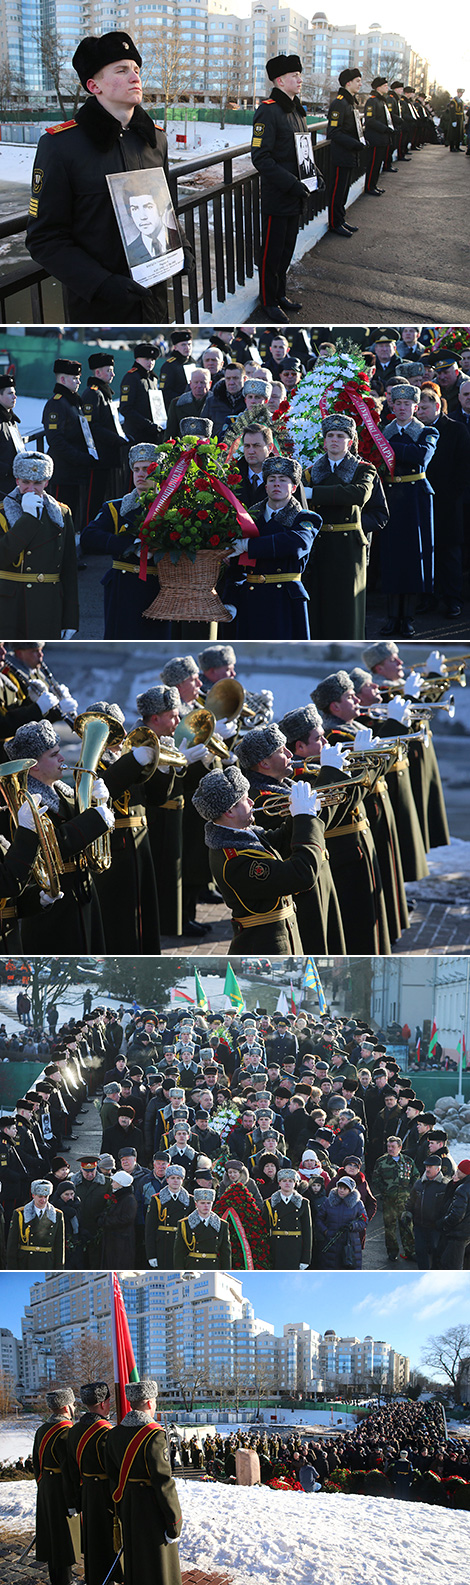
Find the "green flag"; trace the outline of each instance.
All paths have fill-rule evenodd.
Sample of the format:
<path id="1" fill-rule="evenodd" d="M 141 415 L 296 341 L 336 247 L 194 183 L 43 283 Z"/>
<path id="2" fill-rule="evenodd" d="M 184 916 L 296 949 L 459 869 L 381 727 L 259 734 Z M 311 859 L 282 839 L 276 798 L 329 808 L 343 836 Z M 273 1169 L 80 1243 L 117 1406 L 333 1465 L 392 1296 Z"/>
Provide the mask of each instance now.
<path id="1" fill-rule="evenodd" d="M 195 969 L 195 979 L 196 997 L 197 1005 L 204 1011 L 208 1010 L 208 1001 L 203 988 L 197 969 Z"/>
<path id="2" fill-rule="evenodd" d="M 224 994 L 228 996 L 233 1007 L 241 1011 L 245 1005 L 244 998 L 233 970 L 228 962 L 226 973 L 224 987 Z"/>

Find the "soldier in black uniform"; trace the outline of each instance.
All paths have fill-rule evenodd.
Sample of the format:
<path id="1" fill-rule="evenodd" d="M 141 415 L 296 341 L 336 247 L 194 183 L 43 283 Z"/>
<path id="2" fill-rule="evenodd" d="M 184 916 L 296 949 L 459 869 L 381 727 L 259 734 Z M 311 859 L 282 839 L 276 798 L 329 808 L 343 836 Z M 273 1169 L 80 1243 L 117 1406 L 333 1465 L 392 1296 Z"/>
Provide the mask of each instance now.
<path id="1" fill-rule="evenodd" d="M 286 275 L 294 252 L 302 210 L 308 201 L 308 190 L 300 180 L 294 134 L 306 134 L 308 130 L 304 109 L 299 98 L 302 82 L 302 64 L 298 55 L 280 55 L 267 62 L 266 71 L 273 86 L 270 98 L 261 102 L 255 112 L 251 154 L 252 162 L 261 175 L 262 247 L 259 262 L 260 294 L 263 316 L 277 325 L 288 322 L 289 312 L 297 312 L 302 305 L 287 298 Z"/>
<path id="2" fill-rule="evenodd" d="M 109 1485 L 105 1470 L 104 1457 L 107 1435 L 111 1428 L 109 1387 L 105 1381 L 95 1381 L 82 1385 L 80 1395 L 85 1411 L 69 1432 L 66 1444 L 66 1478 L 74 1508 L 82 1516 L 83 1548 L 87 1585 L 100 1585 L 112 1570 L 112 1583 L 123 1580 L 120 1564 L 113 1565 L 116 1550 L 113 1541 L 113 1507 Z"/>
<path id="3" fill-rule="evenodd" d="M 354 172 L 359 170 L 361 147 L 365 142 L 356 96 L 360 90 L 362 75 L 357 67 L 343 69 L 339 76 L 340 91 L 330 106 L 328 117 L 328 136 L 331 143 L 331 170 L 328 197 L 329 229 L 341 235 L 351 236 L 359 228 L 350 226 L 346 221 L 346 202 Z"/>
<path id="4" fill-rule="evenodd" d="M 388 92 L 388 80 L 381 76 L 376 76 L 371 83 L 372 92 L 366 102 L 364 116 L 364 128 L 366 141 L 370 150 L 369 161 L 364 190 L 367 195 L 380 196 L 385 190 L 377 187 L 378 179 L 389 147 L 392 143 L 394 132 L 392 117 L 386 103 Z"/>
<path id="5" fill-rule="evenodd" d="M 36 1560 L 48 1566 L 50 1585 L 72 1585 L 72 1565 L 75 1560 L 74 1545 L 67 1520 L 68 1494 L 66 1479 L 67 1439 L 74 1417 L 75 1396 L 71 1388 L 56 1388 L 44 1395 L 51 1416 L 36 1431 L 32 1453 L 32 1460 L 37 1487 L 36 1532 Z"/>
<path id="6" fill-rule="evenodd" d="M 403 112 L 403 102 L 404 84 L 399 80 L 393 80 L 387 100 L 395 131 L 395 141 L 398 161 L 410 160 L 410 156 L 406 153 L 407 143 L 405 128 L 405 120 Z M 391 157 L 390 153 L 387 158 Z"/>
<path id="7" fill-rule="evenodd" d="M 131 442 L 157 442 L 163 439 L 165 430 L 165 418 L 163 405 L 159 393 L 159 383 L 158 376 L 154 374 L 155 362 L 159 354 L 159 348 L 147 342 L 139 342 L 134 349 L 134 363 L 121 382 L 120 405 L 125 433 Z"/>
<path id="8" fill-rule="evenodd" d="M 26 245 L 35 261 L 61 281 L 67 292 L 67 318 L 74 324 L 114 320 L 125 323 L 166 323 L 168 316 L 166 282 L 146 288 L 132 280 L 106 179 L 108 175 L 148 169 L 162 169 L 168 179 L 167 137 L 141 107 L 142 89 L 140 78 L 141 56 L 129 35 L 120 31 L 82 39 L 73 57 L 73 65 L 88 96 L 74 120 L 53 126 L 40 138 L 33 173 Z"/>
<path id="9" fill-rule="evenodd" d="M 14 377 L 7 373 L 0 376 L 0 498 L 9 493 L 15 486 L 15 480 L 12 468 L 13 461 L 17 452 L 24 449 L 24 443 L 19 433 L 19 421 L 16 417 L 14 411 L 16 400 L 16 391 Z"/>
<path id="10" fill-rule="evenodd" d="M 175 1484 L 171 1474 L 170 1459 L 162 1426 L 155 1423 L 157 1384 L 150 1378 L 142 1378 L 140 1382 L 127 1384 L 124 1391 L 131 1408 L 119 1424 L 108 1431 L 105 1452 L 106 1467 L 117 1512 L 122 1528 L 124 1548 L 124 1566 L 126 1585 L 182 1585 L 177 1543 L 182 1524 L 182 1516 Z"/>
<path id="11" fill-rule="evenodd" d="M 57 377 L 53 394 L 44 406 L 42 418 L 49 451 L 54 463 L 54 493 L 56 500 L 67 503 L 73 515 L 75 531 L 77 538 L 88 519 L 92 466 L 99 458 L 79 391 L 82 369 L 81 363 L 75 360 L 58 357 L 54 363 L 54 373 Z"/>
<path id="12" fill-rule="evenodd" d="M 192 356 L 192 334 L 190 330 L 180 329 L 170 334 L 171 352 L 161 365 L 159 377 L 159 386 L 162 393 L 167 414 L 171 401 L 188 390 L 190 375 L 195 366 Z"/>
<path id="13" fill-rule="evenodd" d="M 114 358 L 112 354 L 103 351 L 90 355 L 88 361 L 90 372 L 83 396 L 83 410 L 88 421 L 99 459 L 92 468 L 88 521 L 100 508 L 104 500 L 121 496 L 128 478 L 127 458 L 128 443 L 119 418 L 118 401 L 112 389 L 114 374 Z"/>

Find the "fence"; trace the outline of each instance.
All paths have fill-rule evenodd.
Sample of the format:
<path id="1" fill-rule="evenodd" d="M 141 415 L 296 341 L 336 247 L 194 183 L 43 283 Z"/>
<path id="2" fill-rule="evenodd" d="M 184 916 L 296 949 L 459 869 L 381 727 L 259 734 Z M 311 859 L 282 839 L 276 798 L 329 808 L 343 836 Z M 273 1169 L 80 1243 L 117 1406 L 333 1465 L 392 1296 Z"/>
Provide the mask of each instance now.
<path id="1" fill-rule="evenodd" d="M 260 178 L 249 161 L 250 144 L 246 143 L 223 155 L 215 154 L 170 168 L 170 186 L 174 205 L 196 257 L 196 270 L 190 277 L 175 277 L 170 288 L 170 321 L 181 324 L 188 311 L 191 323 L 199 324 L 201 307 L 209 315 L 255 276 L 261 238 L 260 197 Z M 67 308 L 60 286 L 25 256 L 13 275 L 4 279 L 0 291 L 0 322 L 60 323 L 68 319 Z M 328 124 L 323 120 L 312 132 L 312 140 L 316 147 L 316 162 L 328 186 L 330 164 L 330 143 L 324 139 L 318 143 L 318 135 Z M 28 215 L 21 214 L 0 223 L 0 239 L 16 236 L 23 240 Z M 301 222 L 302 228 L 326 209 L 326 191 L 313 193 Z M 189 178 L 214 171 L 214 184 L 199 192 L 186 190 Z M 361 149 L 362 170 L 366 168 L 367 150 Z M 222 166 L 222 180 L 215 169 Z"/>

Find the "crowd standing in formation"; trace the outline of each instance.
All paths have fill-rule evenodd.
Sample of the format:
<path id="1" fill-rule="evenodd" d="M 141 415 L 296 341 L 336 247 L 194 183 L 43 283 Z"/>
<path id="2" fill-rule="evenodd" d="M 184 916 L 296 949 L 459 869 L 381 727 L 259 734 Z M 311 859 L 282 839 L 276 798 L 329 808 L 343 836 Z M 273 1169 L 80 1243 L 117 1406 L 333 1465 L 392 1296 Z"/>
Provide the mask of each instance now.
<path id="1" fill-rule="evenodd" d="M 301 1012 L 297 1016 L 144 1011 L 127 1016 L 125 1028 L 115 1012 L 98 1007 L 79 1022 L 59 1028 L 50 1061 L 31 1091 L 17 1101 L 16 1114 L 0 1118 L 0 1175 L 7 1236 L 6 1264 L 12 1269 L 100 1268 L 227 1269 L 361 1269 L 368 1227 L 381 1203 L 387 1260 L 408 1260 L 425 1269 L 463 1269 L 470 1237 L 470 1161 L 452 1159 L 445 1129 L 419 1096 L 419 1078 L 403 1072 L 373 1031 L 353 1016 L 331 1019 Z M 102 1130 L 100 1150 L 84 1147 L 74 1173 L 67 1160 L 72 1123 L 90 1094 L 99 1108 Z"/>
<path id="2" fill-rule="evenodd" d="M 90 353 L 87 384 L 81 395 L 82 363 L 73 357 L 54 360 L 55 387 L 42 412 L 47 454 L 24 449 L 15 415 L 15 382 L 10 373 L 0 377 L 0 477 L 3 499 L 0 511 L 0 623 L 5 639 L 30 638 L 39 628 L 48 639 L 71 635 L 80 625 L 75 537 L 81 540 L 80 561 L 94 553 L 112 558 L 104 582 L 104 637 L 117 638 L 177 637 L 182 625 L 145 614 L 159 591 L 158 558 L 151 544 L 143 578 L 140 535 L 144 518 L 143 493 L 165 460 L 162 443 L 194 445 L 194 436 L 215 439 L 219 465 L 233 455 L 232 497 L 248 512 L 259 532 L 247 542 L 243 537 L 222 548 L 219 584 L 227 617 L 222 631 L 243 638 L 365 638 L 367 587 L 384 595 L 384 636 L 414 636 L 413 612 L 438 607 L 450 621 L 460 616 L 468 578 L 468 512 L 470 497 L 470 337 L 415 327 L 329 331 L 297 329 L 284 334 L 282 325 L 256 334 L 252 326 L 217 331 L 196 363 L 190 329 L 171 332 L 169 354 L 155 373 L 162 352 L 157 340 L 136 341 L 132 365 L 114 394 L 114 355 L 105 349 Z M 209 532 L 220 528 L 220 502 L 205 509 Z M 314 441 L 311 419 L 324 415 Z M 338 357 L 345 345 L 352 350 L 353 362 Z M 182 520 L 173 524 L 175 541 L 183 534 Z"/>
<path id="3" fill-rule="evenodd" d="M 166 661 L 159 682 L 137 695 L 138 724 L 128 731 L 118 702 L 98 700 L 77 716 L 77 702 L 47 668 L 41 643 L 21 643 L 2 655 L 0 720 L 4 762 L 0 767 L 3 846 L 0 919 L 4 949 L 10 953 L 43 951 L 160 952 L 160 934 L 198 939 L 212 928 L 196 919 L 197 902 L 226 904 L 232 919 L 231 953 L 388 952 L 410 924 L 404 883 L 427 876 L 426 851 L 450 842 L 440 776 L 429 724 L 453 681 L 462 681 L 465 665 L 431 652 L 422 671 L 407 676 L 395 641 L 385 639 L 365 647 L 362 666 L 331 673 L 312 689 L 311 702 L 300 702 L 276 721 L 272 693 L 244 691 L 235 676 L 236 653 L 230 644 L 210 643 L 196 658 L 189 653 Z M 64 722 L 83 739 L 72 787 L 60 777 L 66 763 L 54 723 Z"/>

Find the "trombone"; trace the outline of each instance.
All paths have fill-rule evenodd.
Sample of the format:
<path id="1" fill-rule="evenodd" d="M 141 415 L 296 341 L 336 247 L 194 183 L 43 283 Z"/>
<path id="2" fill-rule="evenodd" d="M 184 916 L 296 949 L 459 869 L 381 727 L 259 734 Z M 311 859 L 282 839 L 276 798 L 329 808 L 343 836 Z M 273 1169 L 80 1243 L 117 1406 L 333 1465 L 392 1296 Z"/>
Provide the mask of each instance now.
<path id="1" fill-rule="evenodd" d="M 12 826 L 15 830 L 18 826 L 18 814 L 23 803 L 27 802 L 33 815 L 35 828 L 39 843 L 39 850 L 32 868 L 32 874 L 38 886 L 52 898 L 57 898 L 61 890 L 60 879 L 63 862 L 53 823 L 48 814 L 40 813 L 27 785 L 29 772 L 37 764 L 36 760 L 23 758 L 0 765 L 0 791 L 10 814 Z"/>

